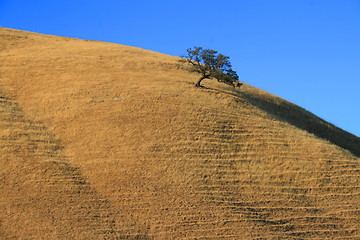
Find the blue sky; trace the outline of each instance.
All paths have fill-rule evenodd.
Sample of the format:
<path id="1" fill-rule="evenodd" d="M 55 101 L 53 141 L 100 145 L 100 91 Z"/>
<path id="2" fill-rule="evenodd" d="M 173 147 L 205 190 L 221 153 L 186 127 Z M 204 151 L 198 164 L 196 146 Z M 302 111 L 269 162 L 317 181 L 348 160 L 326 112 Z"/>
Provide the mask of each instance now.
<path id="1" fill-rule="evenodd" d="M 184 54 L 187 48 L 197 46 L 213 49 L 230 57 L 233 67 L 240 76 L 240 80 L 286 99 L 308 110 L 329 122 L 360 137 L 360 45 L 360 0 L 224 0 L 220 1 L 206 0 L 85 0 L 0 0 L 0 26 L 47 34 L 110 42 L 133 46 L 177 56 Z"/>

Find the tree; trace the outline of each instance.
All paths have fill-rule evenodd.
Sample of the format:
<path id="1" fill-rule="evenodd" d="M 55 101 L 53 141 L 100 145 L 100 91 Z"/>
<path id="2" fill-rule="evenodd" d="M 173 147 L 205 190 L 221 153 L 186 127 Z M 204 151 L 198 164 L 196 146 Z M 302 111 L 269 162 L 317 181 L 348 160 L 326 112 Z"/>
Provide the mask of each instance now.
<path id="1" fill-rule="evenodd" d="M 201 47 L 194 47 L 194 49 L 187 49 L 187 55 L 182 57 L 181 62 L 189 63 L 191 71 L 201 74 L 201 77 L 197 81 L 195 85 L 197 87 L 201 87 L 202 80 L 207 79 L 215 78 L 217 81 L 225 83 L 234 87 L 240 87 L 242 84 L 238 80 L 238 75 L 233 69 L 228 57 L 218 53 L 217 51 L 208 49 L 204 49 Z"/>

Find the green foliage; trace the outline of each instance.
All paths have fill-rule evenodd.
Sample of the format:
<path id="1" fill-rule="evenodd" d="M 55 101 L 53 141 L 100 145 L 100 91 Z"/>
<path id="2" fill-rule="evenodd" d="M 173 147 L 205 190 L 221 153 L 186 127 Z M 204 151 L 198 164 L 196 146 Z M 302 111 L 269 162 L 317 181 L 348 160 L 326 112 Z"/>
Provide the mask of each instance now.
<path id="1" fill-rule="evenodd" d="M 182 57 L 181 62 L 189 63 L 191 67 L 189 69 L 202 75 L 194 86 L 201 87 L 200 82 L 204 79 L 209 78 L 213 78 L 217 79 L 217 81 L 225 83 L 234 87 L 240 87 L 242 84 L 238 80 L 239 78 L 237 74 L 233 69 L 228 57 L 218 53 L 217 51 L 209 49 L 204 49 L 201 47 L 194 47 L 194 49 L 187 49 L 187 55 Z"/>

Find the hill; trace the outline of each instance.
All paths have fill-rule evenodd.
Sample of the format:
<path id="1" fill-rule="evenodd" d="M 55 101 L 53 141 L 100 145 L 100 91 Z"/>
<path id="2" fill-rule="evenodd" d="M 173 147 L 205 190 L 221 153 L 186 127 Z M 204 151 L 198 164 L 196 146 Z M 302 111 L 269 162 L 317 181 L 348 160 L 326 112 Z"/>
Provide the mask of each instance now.
<path id="1" fill-rule="evenodd" d="M 186 71 L 176 57 L 122 45 L 52 36 L 0 28 L 0 144 L 0 239 L 360 239 L 360 139 L 326 122 L 303 109 L 275 96 L 245 84 L 241 89 L 235 89 L 210 81 L 204 81 L 205 89 L 192 87 L 197 76 Z"/>

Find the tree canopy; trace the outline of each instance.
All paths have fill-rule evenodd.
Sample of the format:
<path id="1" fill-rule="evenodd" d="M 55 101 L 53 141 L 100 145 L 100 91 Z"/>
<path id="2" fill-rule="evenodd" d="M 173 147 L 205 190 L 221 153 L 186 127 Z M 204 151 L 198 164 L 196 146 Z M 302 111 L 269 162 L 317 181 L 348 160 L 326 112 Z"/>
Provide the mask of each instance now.
<path id="1" fill-rule="evenodd" d="M 209 49 L 204 49 L 201 47 L 194 47 L 194 49 L 187 49 L 187 55 L 182 57 L 181 62 L 185 62 L 190 64 L 190 70 L 198 73 L 202 75 L 198 80 L 195 85 L 197 87 L 201 87 L 200 83 L 202 80 L 207 79 L 215 78 L 217 81 L 225 83 L 234 87 L 240 87 L 242 84 L 238 80 L 239 78 L 237 74 L 233 69 L 228 57 L 218 53 L 217 51 Z"/>

